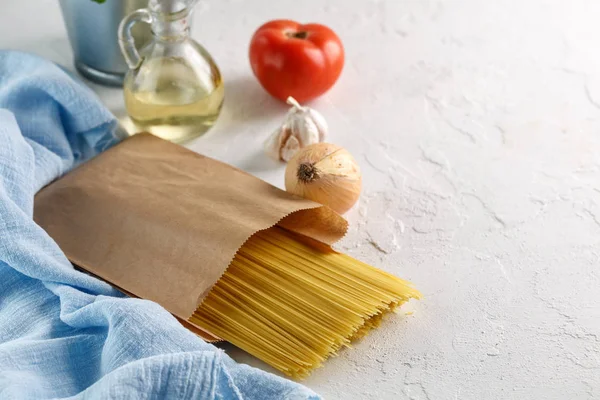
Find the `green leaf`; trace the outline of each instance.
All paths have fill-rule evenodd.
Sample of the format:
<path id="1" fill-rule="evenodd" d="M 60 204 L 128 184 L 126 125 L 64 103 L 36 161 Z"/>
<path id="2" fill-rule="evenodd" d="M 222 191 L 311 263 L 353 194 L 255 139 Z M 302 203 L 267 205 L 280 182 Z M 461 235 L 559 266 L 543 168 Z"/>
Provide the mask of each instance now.
<path id="1" fill-rule="evenodd" d="M 99 4 L 101 4 L 105 2 L 107 0 L 91 0 Z"/>

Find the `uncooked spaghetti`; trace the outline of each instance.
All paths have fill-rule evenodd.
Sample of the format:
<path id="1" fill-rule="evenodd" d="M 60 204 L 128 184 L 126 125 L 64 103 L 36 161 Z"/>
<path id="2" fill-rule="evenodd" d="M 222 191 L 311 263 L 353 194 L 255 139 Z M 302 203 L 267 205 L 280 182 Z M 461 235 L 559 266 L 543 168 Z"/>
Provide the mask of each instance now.
<path id="1" fill-rule="evenodd" d="M 326 359 L 379 324 L 383 315 L 412 298 L 420 298 L 420 293 L 408 282 L 343 254 L 338 253 L 278 227 L 255 233 L 241 248 L 222 277 L 215 285 L 190 320 L 289 375 L 298 378 L 306 377 L 314 368 L 321 366 Z"/>

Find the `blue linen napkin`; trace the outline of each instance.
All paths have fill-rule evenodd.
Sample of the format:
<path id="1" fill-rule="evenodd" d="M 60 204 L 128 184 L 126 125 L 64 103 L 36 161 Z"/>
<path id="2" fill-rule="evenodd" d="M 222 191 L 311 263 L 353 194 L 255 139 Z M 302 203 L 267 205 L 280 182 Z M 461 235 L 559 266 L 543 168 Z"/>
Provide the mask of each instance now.
<path id="1" fill-rule="evenodd" d="M 55 243 L 32 219 L 34 194 L 42 187 L 74 166 L 115 143 L 115 120 L 89 89 L 78 83 L 56 65 L 32 55 L 16 52 L 0 51 L 0 399 L 84 398 L 89 399 L 319 399 L 318 395 L 303 386 L 245 365 L 237 364 L 220 350 L 206 343 L 185 329 L 163 308 L 150 301 L 127 298 L 107 284 L 75 270 Z"/>

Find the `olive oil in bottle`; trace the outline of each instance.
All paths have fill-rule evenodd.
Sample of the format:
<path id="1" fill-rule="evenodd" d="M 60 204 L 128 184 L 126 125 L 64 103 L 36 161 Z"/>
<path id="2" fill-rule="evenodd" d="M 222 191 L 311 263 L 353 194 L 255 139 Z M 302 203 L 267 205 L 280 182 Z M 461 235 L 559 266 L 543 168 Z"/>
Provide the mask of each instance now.
<path id="1" fill-rule="evenodd" d="M 224 97 L 224 87 L 219 69 L 208 52 L 189 36 L 189 22 L 195 0 L 150 0 L 148 9 L 137 10 L 123 20 L 119 29 L 119 41 L 124 56 L 130 68 L 125 78 L 124 87 L 125 106 L 130 117 L 135 124 L 136 131 L 147 131 L 166 140 L 181 143 L 205 133 L 215 122 L 220 112 Z M 131 27 L 137 22 L 151 23 L 153 36 L 151 42 L 138 52 L 131 34 Z"/>
<path id="2" fill-rule="evenodd" d="M 224 97 L 224 86 L 218 70 L 202 79 L 186 61 L 180 58 L 160 58 L 149 60 L 141 66 L 137 76 L 130 75 L 126 78 L 124 89 L 125 102 L 128 113 L 138 129 L 148 131 L 164 139 L 180 143 L 204 133 L 214 124 L 220 112 Z M 141 81 L 136 91 L 135 80 Z"/>

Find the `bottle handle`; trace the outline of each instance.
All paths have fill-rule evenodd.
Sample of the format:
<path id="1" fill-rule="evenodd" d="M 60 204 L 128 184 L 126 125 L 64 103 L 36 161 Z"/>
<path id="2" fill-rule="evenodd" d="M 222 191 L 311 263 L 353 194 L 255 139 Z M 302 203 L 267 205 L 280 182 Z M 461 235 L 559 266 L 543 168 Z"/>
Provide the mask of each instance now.
<path id="1" fill-rule="evenodd" d="M 141 64 L 143 60 L 136 47 L 134 38 L 131 32 L 132 27 L 138 22 L 142 22 L 150 24 L 152 23 L 152 16 L 148 9 L 139 9 L 134 11 L 125 17 L 121 22 L 118 29 L 118 39 L 120 48 L 124 58 L 130 69 L 137 69 Z"/>

